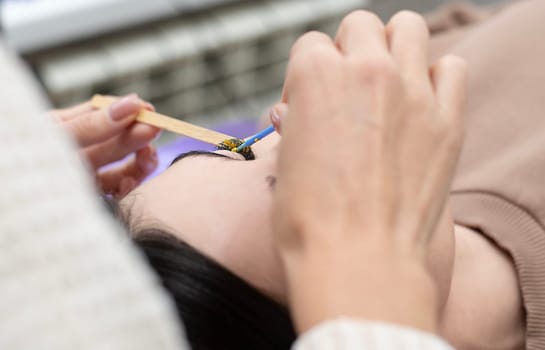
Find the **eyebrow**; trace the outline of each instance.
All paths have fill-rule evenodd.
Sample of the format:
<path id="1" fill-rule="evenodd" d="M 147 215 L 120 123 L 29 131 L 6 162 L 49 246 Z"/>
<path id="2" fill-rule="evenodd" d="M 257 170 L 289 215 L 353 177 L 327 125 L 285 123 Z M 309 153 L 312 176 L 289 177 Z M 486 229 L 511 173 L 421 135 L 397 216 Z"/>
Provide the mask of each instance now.
<path id="1" fill-rule="evenodd" d="M 215 158 L 224 158 L 232 160 L 236 160 L 226 155 L 209 151 L 188 151 L 190 152 L 185 152 L 181 154 L 174 158 L 174 160 L 170 163 L 169 167 L 176 163 L 177 162 L 186 158 L 200 156 L 205 156 Z"/>

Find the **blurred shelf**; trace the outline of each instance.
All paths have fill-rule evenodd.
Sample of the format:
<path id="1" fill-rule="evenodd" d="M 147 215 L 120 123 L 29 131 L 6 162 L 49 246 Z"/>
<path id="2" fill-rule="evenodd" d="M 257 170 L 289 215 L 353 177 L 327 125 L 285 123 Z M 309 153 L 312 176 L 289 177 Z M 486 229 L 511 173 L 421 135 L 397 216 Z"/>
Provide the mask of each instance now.
<path id="1" fill-rule="evenodd" d="M 234 1 L 231 5 L 216 7 L 212 10 L 189 16 L 180 16 L 147 25 L 137 30 L 112 34 L 50 50 L 43 50 L 27 56 L 53 103 L 59 107 L 70 105 L 86 99 L 95 93 L 118 95 L 136 92 L 143 98 L 151 101 L 159 111 L 184 119 L 195 118 L 208 118 L 222 114 L 229 115 L 233 105 L 260 105 L 265 99 L 258 97 L 276 95 L 282 85 L 290 48 L 296 39 L 303 33 L 310 30 L 318 30 L 333 34 L 342 18 L 352 10 L 365 7 L 367 0 L 255 0 L 242 2 Z"/>
<path id="2" fill-rule="evenodd" d="M 187 13 L 211 8 L 215 6 L 234 2 L 239 0 L 91 0 L 30 0 L 24 1 L 6 0 L 2 2 L 1 20 L 4 28 L 8 43 L 21 53 L 28 53 L 103 34 L 157 20 Z"/>

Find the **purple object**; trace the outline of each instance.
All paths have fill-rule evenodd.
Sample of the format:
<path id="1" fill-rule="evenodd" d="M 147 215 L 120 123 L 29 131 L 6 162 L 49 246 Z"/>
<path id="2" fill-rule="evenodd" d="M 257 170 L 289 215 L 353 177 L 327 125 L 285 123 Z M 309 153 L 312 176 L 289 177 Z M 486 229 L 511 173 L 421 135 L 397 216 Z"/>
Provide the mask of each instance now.
<path id="1" fill-rule="evenodd" d="M 182 153 L 194 150 L 215 150 L 214 146 L 203 142 L 182 136 L 165 145 L 158 147 L 159 164 L 157 168 L 148 178 L 149 179 L 154 177 L 166 170 L 175 157 Z M 212 129 L 241 139 L 253 135 L 258 129 L 258 120 L 241 120 L 243 121 L 238 121 L 221 124 Z"/>

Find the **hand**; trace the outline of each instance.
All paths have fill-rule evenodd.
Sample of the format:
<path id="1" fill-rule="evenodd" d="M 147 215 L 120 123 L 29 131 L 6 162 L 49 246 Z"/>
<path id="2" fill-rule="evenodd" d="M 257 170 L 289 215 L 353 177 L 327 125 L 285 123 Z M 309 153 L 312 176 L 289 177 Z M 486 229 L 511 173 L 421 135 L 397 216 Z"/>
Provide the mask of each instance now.
<path id="1" fill-rule="evenodd" d="M 344 19 L 334 41 L 324 34 L 314 32 L 303 36 L 293 47 L 287 74 L 283 100 L 289 107 L 287 118 L 282 121 L 282 132 L 274 206 L 275 239 L 285 266 L 294 319 L 299 330 L 305 330 L 325 320 L 341 316 L 354 317 L 398 323 L 431 331 L 436 331 L 436 288 L 425 266 L 427 246 L 444 206 L 463 139 L 462 111 L 465 97 L 466 69 L 463 60 L 452 56 L 445 57 L 429 69 L 428 54 L 429 34 L 424 20 L 416 14 L 404 11 L 393 17 L 386 27 L 374 14 L 358 10 Z"/>
<path id="2" fill-rule="evenodd" d="M 90 101 L 68 109 L 51 111 L 50 116 L 74 137 L 81 148 L 81 152 L 88 161 L 94 172 L 98 183 L 103 192 L 119 198 L 124 196 L 135 188 L 148 175 L 156 168 L 158 163 L 156 151 L 149 143 L 160 133 L 159 129 L 143 124 L 134 122 L 139 110 L 143 108 L 153 111 L 153 106 L 141 100 L 135 95 L 130 95 L 120 99 L 108 109 L 102 110 L 93 108 Z M 107 170 L 99 170 L 104 166 L 124 158 L 134 152 L 134 156 L 123 164 Z"/>

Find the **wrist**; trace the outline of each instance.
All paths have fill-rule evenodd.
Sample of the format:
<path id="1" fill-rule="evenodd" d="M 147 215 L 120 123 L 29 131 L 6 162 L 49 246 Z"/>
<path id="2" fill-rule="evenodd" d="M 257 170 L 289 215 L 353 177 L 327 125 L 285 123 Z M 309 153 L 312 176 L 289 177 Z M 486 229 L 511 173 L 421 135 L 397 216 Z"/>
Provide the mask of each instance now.
<path id="1" fill-rule="evenodd" d="M 435 334 L 437 326 L 437 293 L 435 284 L 421 259 L 411 259 L 390 254 L 365 254 L 357 248 L 354 252 L 339 250 L 335 252 L 307 252 L 296 257 L 284 258 L 287 272 L 290 301 L 295 322 L 299 331 L 305 331 L 322 322 L 341 317 L 347 317 L 398 324 L 415 328 Z"/>

